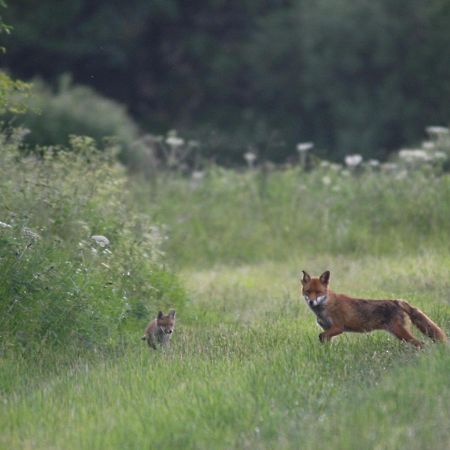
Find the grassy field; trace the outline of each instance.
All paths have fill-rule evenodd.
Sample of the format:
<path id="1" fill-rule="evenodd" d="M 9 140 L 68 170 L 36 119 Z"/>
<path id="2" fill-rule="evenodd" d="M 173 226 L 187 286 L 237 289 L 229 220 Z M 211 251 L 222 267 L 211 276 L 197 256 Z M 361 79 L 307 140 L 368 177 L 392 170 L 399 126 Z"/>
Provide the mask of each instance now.
<path id="1" fill-rule="evenodd" d="M 0 334 L 0 449 L 329 449 L 450 449 L 450 430 L 448 424 L 450 348 L 428 342 L 421 352 L 382 332 L 338 336 L 330 345 L 319 344 L 316 320 L 299 296 L 299 275 L 302 268 L 315 275 L 329 269 L 334 290 L 368 298 L 404 298 L 425 311 L 449 333 L 450 329 L 449 276 L 450 176 L 430 169 L 386 172 L 365 168 L 352 171 L 325 163 L 308 172 L 294 166 L 278 170 L 227 170 L 213 166 L 196 178 L 165 172 L 146 182 L 130 178 L 114 158 L 114 149 L 101 154 L 89 138 L 73 138 L 68 149 L 42 149 L 41 157 L 23 155 L 19 134 L 0 138 Z M 140 339 L 148 318 L 172 306 L 177 310 L 177 326 L 170 348 L 151 352 Z"/>
<path id="2" fill-rule="evenodd" d="M 171 347 L 162 352 L 149 352 L 139 340 L 129 342 L 116 354 L 71 359 L 70 355 L 43 355 L 32 363 L 24 359 L 2 359 L 0 430 L 0 447 L 6 449 L 122 449 L 249 448 L 317 449 L 328 448 L 353 449 L 449 449 L 450 431 L 448 424 L 450 353 L 447 347 L 430 344 L 420 352 L 383 333 L 338 336 L 331 345 L 321 345 L 317 338 L 319 331 L 312 314 L 298 295 L 298 273 L 303 267 L 315 273 L 325 268 L 331 269 L 333 287 L 338 291 L 381 298 L 406 298 L 423 309 L 448 331 L 450 327 L 448 254 L 435 251 L 413 257 L 357 257 L 324 255 L 242 266 L 218 266 L 203 270 L 186 269 L 181 273 L 191 299 L 184 316 L 180 316 Z"/>

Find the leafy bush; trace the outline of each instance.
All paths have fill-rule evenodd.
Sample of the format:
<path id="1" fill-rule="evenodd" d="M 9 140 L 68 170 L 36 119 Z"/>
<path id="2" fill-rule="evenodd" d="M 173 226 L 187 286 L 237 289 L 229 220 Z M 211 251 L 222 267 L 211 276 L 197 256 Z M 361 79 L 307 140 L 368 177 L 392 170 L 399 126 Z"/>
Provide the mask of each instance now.
<path id="1" fill-rule="evenodd" d="M 4 72 L 0 71 L 0 113 L 10 112 L 11 113 L 22 113 L 26 108 L 26 102 L 29 94 L 30 86 L 27 84 L 18 80 L 11 79 L 9 75 Z"/>
<path id="2" fill-rule="evenodd" d="M 117 341 L 118 337 L 133 331 L 136 340 L 151 315 L 170 306 L 181 308 L 185 295 L 174 275 L 162 266 L 161 245 L 165 236 L 131 200 L 123 167 L 116 163 L 111 148 L 100 153 L 91 138 L 72 137 L 67 148 L 42 149 L 42 159 L 34 155 L 23 158 L 20 153 L 20 133 L 16 132 L 8 138 L 2 137 L 0 144 L 0 273 L 0 340 L 4 349 L 9 347 L 27 349 L 38 346 L 69 345 L 97 348 Z"/>
<path id="3" fill-rule="evenodd" d="M 72 84 L 69 76 L 62 76 L 59 81 L 56 91 L 40 80 L 33 80 L 28 111 L 20 116 L 6 116 L 15 124 L 29 129 L 30 133 L 25 141 L 32 146 L 67 145 L 71 135 L 78 135 L 89 136 L 96 140 L 97 145 L 103 147 L 107 146 L 111 138 L 120 148 L 120 159 L 133 167 L 139 167 L 145 152 L 138 140 L 139 136 L 138 128 L 126 111 L 125 107 L 114 101 L 103 97 L 90 87 Z"/>

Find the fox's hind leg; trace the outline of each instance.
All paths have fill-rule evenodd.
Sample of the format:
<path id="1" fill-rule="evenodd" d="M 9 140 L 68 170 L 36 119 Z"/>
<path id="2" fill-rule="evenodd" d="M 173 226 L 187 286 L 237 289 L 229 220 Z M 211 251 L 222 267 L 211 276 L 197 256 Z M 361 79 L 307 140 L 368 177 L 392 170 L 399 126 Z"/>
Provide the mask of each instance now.
<path id="1" fill-rule="evenodd" d="M 415 338 L 403 325 L 399 323 L 397 323 L 390 325 L 387 329 L 387 330 L 399 339 L 406 342 L 410 343 L 415 346 L 419 349 L 423 347 L 423 342 L 420 341 Z"/>

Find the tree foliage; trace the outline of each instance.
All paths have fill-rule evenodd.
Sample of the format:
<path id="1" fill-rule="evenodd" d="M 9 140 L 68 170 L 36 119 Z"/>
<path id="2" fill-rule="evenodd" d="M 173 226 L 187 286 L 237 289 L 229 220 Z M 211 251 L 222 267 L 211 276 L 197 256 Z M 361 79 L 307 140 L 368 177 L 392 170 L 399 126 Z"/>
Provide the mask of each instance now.
<path id="1" fill-rule="evenodd" d="M 242 154 L 250 143 L 270 159 L 281 159 L 292 153 L 295 142 L 313 139 L 326 155 L 339 158 L 348 151 L 383 157 L 392 149 L 421 138 L 424 126 L 431 124 L 446 124 L 450 115 L 450 35 L 447 30 L 450 17 L 450 2 L 446 0 L 406 0 L 373 2 L 369 0 L 210 0 L 206 2 L 174 0 L 131 0 L 126 3 L 82 0 L 42 0 L 37 9 L 31 0 L 15 0 L 8 9 L 8 19 L 15 27 L 14 39 L 8 42 L 7 64 L 15 73 L 26 78 L 37 74 L 54 81 L 62 72 L 73 72 L 75 81 L 92 85 L 103 93 L 127 104 L 140 123 L 152 130 L 164 130 L 175 127 L 205 139 L 219 161 L 242 161 Z"/>
<path id="2" fill-rule="evenodd" d="M 19 80 L 14 80 L 6 73 L 0 70 L 0 113 L 9 112 L 18 113 L 23 111 L 26 109 L 24 101 L 29 89 L 29 85 Z M 12 27 L 3 22 L 2 16 L 0 16 L 0 34 L 9 34 Z M 6 6 L 3 0 L 0 0 L 0 8 L 4 8 Z M 0 45 L 0 53 L 5 53 L 6 49 Z"/>

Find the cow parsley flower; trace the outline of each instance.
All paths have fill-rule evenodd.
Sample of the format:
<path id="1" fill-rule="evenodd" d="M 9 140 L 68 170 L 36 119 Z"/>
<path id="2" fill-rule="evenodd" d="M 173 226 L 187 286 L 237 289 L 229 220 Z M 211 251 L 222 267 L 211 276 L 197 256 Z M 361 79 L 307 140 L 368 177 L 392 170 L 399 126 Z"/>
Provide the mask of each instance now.
<path id="1" fill-rule="evenodd" d="M 25 227 L 22 230 L 22 234 L 27 237 L 32 239 L 33 240 L 38 240 L 42 237 L 41 236 L 29 228 Z"/>
<path id="2" fill-rule="evenodd" d="M 358 166 L 362 163 L 363 159 L 363 157 L 359 154 L 354 154 L 352 155 L 347 155 L 345 158 L 345 164 L 350 168 L 354 168 Z"/>
<path id="3" fill-rule="evenodd" d="M 181 147 L 183 144 L 184 146 L 184 141 L 182 138 L 175 136 L 169 136 L 166 140 L 165 142 L 170 146 L 176 148 Z"/>
<path id="4" fill-rule="evenodd" d="M 306 152 L 314 148 L 314 144 L 311 142 L 304 142 L 302 143 L 298 143 L 297 146 L 297 151 L 301 153 Z"/>
<path id="5" fill-rule="evenodd" d="M 248 152 L 246 152 L 243 156 L 247 163 L 250 168 L 253 167 L 255 160 L 256 162 L 257 157 L 255 153 L 250 151 Z"/>
<path id="6" fill-rule="evenodd" d="M 332 181 L 330 177 L 328 176 L 324 176 L 322 179 L 322 183 L 326 186 L 329 186 L 330 185 Z"/>
<path id="7" fill-rule="evenodd" d="M 439 137 L 440 136 L 449 134 L 449 128 L 440 126 L 430 126 L 426 128 L 427 133 L 431 136 Z"/>
<path id="8" fill-rule="evenodd" d="M 430 159 L 428 154 L 425 150 L 419 149 L 404 149 L 400 150 L 398 155 L 400 160 L 401 160 L 407 163 L 417 163 L 426 162 Z"/>
<path id="9" fill-rule="evenodd" d="M 191 177 L 192 175 L 192 179 L 198 182 L 201 182 L 199 181 L 203 180 L 205 173 L 202 171 L 193 171 Z"/>

